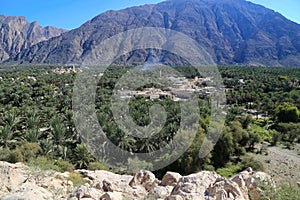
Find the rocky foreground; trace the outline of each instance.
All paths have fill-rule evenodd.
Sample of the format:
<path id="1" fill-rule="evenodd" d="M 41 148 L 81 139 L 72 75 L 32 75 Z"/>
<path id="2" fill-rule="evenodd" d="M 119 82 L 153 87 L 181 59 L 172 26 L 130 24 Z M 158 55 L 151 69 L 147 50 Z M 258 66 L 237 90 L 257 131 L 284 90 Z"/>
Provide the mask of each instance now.
<path id="1" fill-rule="evenodd" d="M 21 163 L 12 164 L 0 161 L 0 199 L 5 200 L 41 200 L 45 199 L 49 200 L 53 199 L 86 200 L 112 200 L 151 199 L 180 200 L 188 200 L 192 199 L 199 200 L 227 200 L 231 199 L 240 200 L 246 200 L 257 199 L 260 194 L 259 182 L 264 182 L 275 187 L 269 175 L 263 172 L 255 172 L 250 168 L 228 179 L 210 171 L 204 171 L 186 176 L 182 176 L 174 172 L 167 172 L 161 180 L 158 180 L 152 172 L 143 170 L 140 171 L 133 176 L 127 175 L 121 175 L 106 171 L 100 170 L 93 171 L 83 170 L 77 170 L 73 172 L 67 172 L 63 173 L 47 171 L 43 171 L 31 168 Z M 76 187 L 69 177 L 77 173 L 86 183 Z"/>

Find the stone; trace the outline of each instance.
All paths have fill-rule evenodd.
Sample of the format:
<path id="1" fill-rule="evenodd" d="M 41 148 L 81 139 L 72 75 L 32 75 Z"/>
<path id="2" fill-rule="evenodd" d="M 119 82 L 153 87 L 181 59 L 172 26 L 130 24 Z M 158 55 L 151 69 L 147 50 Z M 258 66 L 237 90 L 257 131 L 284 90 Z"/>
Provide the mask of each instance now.
<path id="1" fill-rule="evenodd" d="M 65 193 L 69 192 L 68 191 L 73 189 L 73 182 L 66 180 L 59 179 L 52 177 L 47 177 L 43 179 L 42 179 L 40 183 L 39 183 L 43 188 L 51 190 L 59 190 Z"/>
<path id="2" fill-rule="evenodd" d="M 5 162 L 0 161 L 0 196 L 3 194 L 10 192 L 14 189 L 19 187 L 30 177 L 26 175 L 26 173 L 27 168 L 24 164 L 20 163 L 13 164 Z"/>
<path id="3" fill-rule="evenodd" d="M 243 192 L 240 188 L 238 184 L 235 182 L 222 177 L 220 178 L 218 178 L 213 184 L 209 186 L 205 192 L 206 196 L 210 197 L 211 198 L 216 198 L 216 200 L 221 200 L 231 198 L 231 199 L 240 200 L 249 200 L 248 194 Z"/>
<path id="4" fill-rule="evenodd" d="M 108 192 L 106 193 L 100 197 L 100 200 L 119 200 L 123 199 L 122 193 L 120 192 Z"/>
<path id="5" fill-rule="evenodd" d="M 102 184 L 100 182 L 96 182 L 93 186 L 95 188 L 99 190 L 103 189 L 102 188 Z"/>
<path id="6" fill-rule="evenodd" d="M 114 191 L 112 187 L 112 184 L 106 180 L 103 180 L 102 184 L 103 183 L 102 189 L 106 192 L 113 192 Z"/>
<path id="7" fill-rule="evenodd" d="M 178 173 L 172 172 L 167 172 L 163 177 L 161 183 L 162 184 L 168 186 L 175 186 L 181 177 L 182 176 Z"/>
<path id="8" fill-rule="evenodd" d="M 131 187 L 141 185 L 148 191 L 155 187 L 159 182 L 155 177 L 155 175 L 151 172 L 146 170 L 142 170 L 138 172 L 137 172 L 130 182 L 129 184 Z"/>
<path id="9" fill-rule="evenodd" d="M 182 176 L 179 180 L 177 184 L 173 189 L 170 196 L 166 198 L 168 199 L 166 200 L 184 199 L 188 199 L 203 200 L 206 189 L 208 188 L 210 184 L 214 183 L 217 179 L 218 178 L 222 177 L 214 172 L 208 171 L 204 171 L 186 176 Z"/>
<path id="10" fill-rule="evenodd" d="M 74 190 L 70 196 L 70 198 L 75 197 L 78 199 L 89 198 L 94 199 L 98 199 L 104 194 L 99 190 L 97 189 L 92 187 L 88 184 L 83 184 L 85 185 L 82 185 L 75 190 Z"/>
<path id="11" fill-rule="evenodd" d="M 258 186 L 259 188 L 259 183 L 264 183 L 270 185 L 275 188 L 275 184 L 270 175 L 267 174 L 263 172 L 252 172 L 254 171 L 250 168 L 246 169 L 248 170 L 243 171 L 229 179 L 237 183 L 239 186 L 240 187 L 245 190 L 246 187 L 248 191 L 250 191 L 256 189 Z"/>
<path id="12" fill-rule="evenodd" d="M 3 200 L 31 200 L 35 199 L 40 200 L 53 200 L 53 194 L 49 191 L 41 187 L 40 187 L 33 183 L 28 182 L 23 184 L 15 190 L 10 193 L 6 195 L 1 198 Z"/>
<path id="13" fill-rule="evenodd" d="M 167 172 L 160 183 L 153 173 L 149 171 L 141 170 L 133 176 L 127 175 L 121 175 L 101 170 L 92 171 L 86 170 L 76 170 L 75 173 L 78 172 L 83 176 L 83 179 L 89 182 L 74 189 L 73 183 L 68 180 L 69 172 L 62 173 L 50 171 L 40 171 L 34 168 L 30 169 L 22 163 L 12 164 L 4 162 L 0 162 L 0 178 L 2 179 L 0 183 L 0 199 L 8 200 L 17 199 L 23 200 L 32 199 L 38 199 L 59 200 L 68 199 L 72 200 L 121 199 L 133 199 L 137 200 L 142 199 L 187 200 L 191 199 L 196 200 L 249 200 L 249 194 L 259 199 L 262 191 L 258 183 L 263 182 L 267 184 L 273 184 L 271 177 L 267 174 L 263 172 L 255 172 L 250 168 L 234 176 L 230 179 L 224 178 L 214 172 L 208 171 L 204 171 L 186 176 L 181 176 L 180 174 L 172 172 Z"/>
<path id="14" fill-rule="evenodd" d="M 170 195 L 172 191 L 173 187 L 171 186 L 159 186 L 159 185 L 155 187 L 150 190 L 147 195 L 147 198 L 152 199 L 157 199 L 161 198 L 163 199 Z"/>
<path id="15" fill-rule="evenodd" d="M 63 173 L 56 173 L 55 176 L 56 178 L 61 179 L 65 179 L 69 178 L 70 174 L 70 172 L 65 172 Z"/>

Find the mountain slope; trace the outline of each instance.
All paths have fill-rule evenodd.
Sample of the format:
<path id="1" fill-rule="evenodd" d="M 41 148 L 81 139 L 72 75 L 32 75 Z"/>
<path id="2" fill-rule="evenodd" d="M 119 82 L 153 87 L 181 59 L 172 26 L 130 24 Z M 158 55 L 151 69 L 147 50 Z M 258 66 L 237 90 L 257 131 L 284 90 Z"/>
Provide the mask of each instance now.
<path id="1" fill-rule="evenodd" d="M 59 35 L 66 31 L 64 30 L 49 26 L 44 28 L 40 26 L 35 22 L 30 23 L 23 17 L 9 17 L 0 15 L 0 62 L 9 58 L 9 57 L 13 57 L 17 55 L 21 51 L 37 43 Z"/>
<path id="2" fill-rule="evenodd" d="M 297 24 L 287 19 L 278 13 L 264 7 L 242 0 L 170 0 L 154 5 L 147 5 L 129 8 L 118 11 L 109 11 L 98 16 L 87 22 L 77 29 L 65 33 L 58 37 L 37 44 L 21 52 L 14 60 L 18 62 L 63 64 L 64 63 L 80 63 L 93 47 L 105 39 L 123 31 L 135 28 L 144 27 L 163 27 L 181 32 L 189 36 L 194 39 L 211 54 L 216 63 L 222 64 L 268 65 L 272 66 L 287 65 L 300 66 L 300 25 Z M 143 60 L 146 56 L 147 52 L 143 52 L 137 56 Z"/>

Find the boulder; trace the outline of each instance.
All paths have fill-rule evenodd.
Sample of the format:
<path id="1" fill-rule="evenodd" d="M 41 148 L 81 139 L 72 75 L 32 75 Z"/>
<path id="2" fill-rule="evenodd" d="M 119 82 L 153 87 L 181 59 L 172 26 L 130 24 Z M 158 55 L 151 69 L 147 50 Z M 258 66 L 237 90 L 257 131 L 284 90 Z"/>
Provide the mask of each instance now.
<path id="1" fill-rule="evenodd" d="M 59 191 L 65 195 L 66 194 L 71 190 L 73 190 L 73 182 L 71 181 L 60 179 L 53 177 L 46 177 L 40 181 L 39 184 L 42 187 L 49 190 L 54 191 Z"/>
<path id="2" fill-rule="evenodd" d="M 103 179 L 102 185 L 102 189 L 106 192 L 112 192 L 118 188 L 114 188 L 112 184 L 113 183 L 108 182 L 110 181 L 104 180 Z"/>
<path id="3" fill-rule="evenodd" d="M 249 200 L 248 194 L 242 191 L 237 183 L 222 177 L 223 178 L 218 178 L 215 182 L 208 187 L 205 193 L 205 195 L 209 197 L 209 199 L 223 200 L 227 199 L 244 200 Z"/>
<path id="4" fill-rule="evenodd" d="M 70 174 L 70 172 L 66 172 L 62 173 L 57 172 L 57 174 L 56 172 L 54 176 L 59 179 L 65 179 L 69 178 Z"/>
<path id="5" fill-rule="evenodd" d="M 142 186 L 148 191 L 155 187 L 159 182 L 155 177 L 155 175 L 151 172 L 146 170 L 142 170 L 138 172 L 137 172 L 130 182 L 129 184 L 132 188 L 133 186 L 137 186 L 141 185 Z"/>
<path id="6" fill-rule="evenodd" d="M 117 182 L 124 183 L 124 182 L 128 184 L 133 177 L 134 176 L 126 175 L 121 175 L 113 173 L 108 171 L 102 170 L 98 170 L 92 171 L 86 170 L 80 169 L 82 170 L 76 170 L 76 172 L 79 172 L 85 178 L 87 178 L 91 180 L 92 181 L 96 181 L 101 182 L 105 179 L 110 181 L 111 182 Z"/>
<path id="7" fill-rule="evenodd" d="M 182 176 L 178 173 L 172 172 L 167 172 L 163 177 L 161 183 L 162 184 L 166 186 L 175 186 L 181 177 Z"/>
<path id="8" fill-rule="evenodd" d="M 191 199 L 200 200 L 204 200 L 205 196 L 205 192 L 209 185 L 213 183 L 218 179 L 216 178 L 218 178 L 222 177 L 214 172 L 208 171 L 204 171 L 186 176 L 182 176 L 179 180 L 177 184 L 173 189 L 170 196 L 166 198 L 169 200 L 186 199 L 186 200 Z"/>
<path id="9" fill-rule="evenodd" d="M 70 198 L 74 197 L 78 199 L 88 198 L 95 199 L 99 199 L 103 194 L 100 190 L 96 190 L 98 189 L 92 187 L 88 184 L 83 184 L 85 185 L 82 185 L 73 191 L 71 195 L 70 194 Z"/>
<path id="10" fill-rule="evenodd" d="M 18 187 L 17 189 L 6 195 L 1 198 L 3 200 L 36 200 L 50 200 L 54 199 L 53 196 L 53 194 L 49 191 L 43 188 L 38 186 L 35 183 L 27 182 Z"/>
<path id="11" fill-rule="evenodd" d="M 5 162 L 0 161 L 0 196 L 2 196 L 2 195 L 12 191 L 12 190 L 21 186 L 29 177 L 26 173 L 26 171 L 27 167 L 24 164 L 20 163 L 13 164 Z"/>
<path id="12" fill-rule="evenodd" d="M 253 172 L 251 167 L 229 179 L 224 178 L 214 172 L 208 171 L 204 171 L 186 176 L 181 176 L 180 174 L 172 172 L 167 172 L 160 183 L 152 172 L 144 170 L 140 171 L 133 176 L 115 174 L 111 172 L 100 170 L 93 171 L 83 170 L 77 170 L 74 172 L 79 172 L 87 182 L 90 182 L 73 189 L 73 182 L 68 180 L 69 172 L 62 173 L 50 171 L 41 171 L 37 169 L 27 167 L 21 163 L 13 164 L 0 161 L 0 199 L 8 200 L 17 199 L 23 200 L 32 199 L 36 199 L 61 200 L 65 199 L 76 200 L 80 199 L 82 200 L 109 199 L 113 200 L 118 199 L 143 199 L 188 200 L 229 200 L 233 199 L 238 200 L 250 200 L 249 196 L 259 198 L 261 193 L 259 182 L 273 185 L 275 186 L 270 176 L 263 172 Z"/>
<path id="13" fill-rule="evenodd" d="M 149 191 L 147 195 L 147 199 L 164 199 L 171 194 L 173 187 L 171 186 L 158 186 L 160 185 L 156 186 Z"/>
<path id="14" fill-rule="evenodd" d="M 120 192 L 108 192 L 106 193 L 100 197 L 100 200 L 119 200 L 123 199 L 122 193 Z"/>
<path id="15" fill-rule="evenodd" d="M 251 169 L 253 168 L 249 168 L 232 177 L 230 180 L 237 183 L 243 192 L 247 194 L 252 193 L 252 195 L 259 196 L 259 192 L 257 191 L 260 191 L 259 184 L 261 184 L 261 183 L 269 185 L 275 188 L 275 184 L 270 175 L 267 174 L 263 172 L 255 172 Z"/>

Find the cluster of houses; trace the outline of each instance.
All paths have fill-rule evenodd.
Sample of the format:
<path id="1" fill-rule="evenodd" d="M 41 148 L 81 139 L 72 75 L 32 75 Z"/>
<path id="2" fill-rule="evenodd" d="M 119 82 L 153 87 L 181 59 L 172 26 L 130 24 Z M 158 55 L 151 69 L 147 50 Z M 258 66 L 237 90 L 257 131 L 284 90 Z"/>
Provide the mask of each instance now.
<path id="1" fill-rule="evenodd" d="M 73 65 L 70 67 L 71 66 L 67 67 L 56 68 L 50 71 L 57 74 L 61 74 L 76 73 L 81 72 L 81 69 L 80 68 L 76 68 L 75 65 Z"/>
<path id="2" fill-rule="evenodd" d="M 216 88 L 208 86 L 205 86 L 201 83 L 208 82 L 213 82 L 213 77 L 205 78 L 201 78 L 195 77 L 194 79 L 190 80 L 184 77 L 168 76 L 170 77 L 162 77 L 170 82 L 170 86 L 165 89 L 150 87 L 152 88 L 146 88 L 142 90 L 127 90 L 121 89 L 117 91 L 118 95 L 121 99 L 135 98 L 140 95 L 144 96 L 145 98 L 150 100 L 157 99 L 164 100 L 162 99 L 170 98 L 174 101 L 178 101 L 185 100 L 189 99 L 197 94 L 200 98 L 204 98 L 214 92 Z"/>
<path id="3" fill-rule="evenodd" d="M 151 100 L 158 99 L 162 100 L 170 97 L 174 101 L 180 101 L 189 99 L 197 95 L 201 98 L 205 98 L 215 91 L 215 87 L 207 86 L 214 82 L 213 77 L 208 77 L 204 78 L 196 77 L 193 79 L 187 79 L 186 77 L 169 75 L 167 76 L 161 76 L 160 78 L 165 80 L 169 83 L 168 86 L 163 89 L 161 88 L 155 88 L 153 87 L 149 88 L 145 88 L 142 90 L 135 90 L 121 89 L 117 90 L 117 95 L 122 99 L 136 98 L 141 95 L 145 97 L 146 99 Z M 51 71 L 54 73 L 61 74 L 81 72 L 80 68 L 76 68 L 73 64 L 71 67 L 56 68 Z M 99 77 L 100 77 L 104 74 L 100 72 Z"/>

